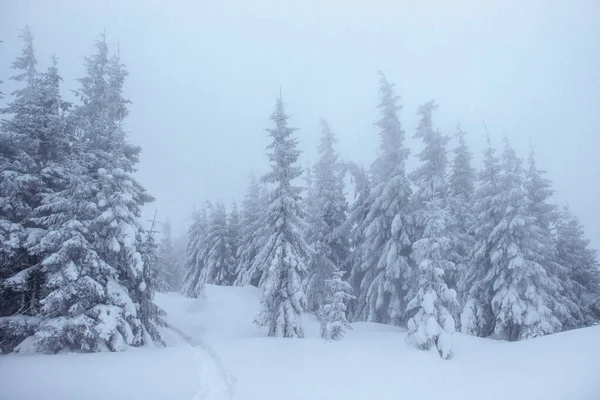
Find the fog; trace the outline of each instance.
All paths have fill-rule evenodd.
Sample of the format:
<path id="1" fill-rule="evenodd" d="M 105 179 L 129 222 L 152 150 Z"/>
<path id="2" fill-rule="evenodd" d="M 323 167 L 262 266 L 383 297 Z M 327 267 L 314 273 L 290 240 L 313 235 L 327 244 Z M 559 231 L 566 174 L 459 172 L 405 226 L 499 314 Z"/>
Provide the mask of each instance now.
<path id="1" fill-rule="evenodd" d="M 452 135 L 458 122 L 468 134 L 468 141 L 478 161 L 485 142 L 484 120 L 495 145 L 499 146 L 505 134 L 523 158 L 533 143 L 540 168 L 547 169 L 556 191 L 555 202 L 567 202 L 582 220 L 595 248 L 600 248 L 599 174 L 600 74 L 600 3 L 595 0 L 561 1 L 447 1 L 327 1 L 307 0 L 291 3 L 280 1 L 52 1 L 0 0 L 0 79 L 5 80 L 3 91 L 10 92 L 10 64 L 21 49 L 18 33 L 27 24 L 33 32 L 40 67 L 45 68 L 52 52 L 59 57 L 65 97 L 73 98 L 67 89 L 77 89 L 76 78 L 83 75 L 82 57 L 91 53 L 93 43 L 105 29 L 111 51 L 119 46 L 130 75 L 126 83 L 126 95 L 132 102 L 126 127 L 132 142 L 143 147 L 137 178 L 158 199 L 144 210 L 148 220 L 157 208 L 159 220 L 171 219 L 177 231 L 186 229 L 190 212 L 204 201 L 220 199 L 227 204 L 243 198 L 250 171 L 261 175 L 268 166 L 264 151 L 275 98 L 281 88 L 293 126 L 298 127 L 304 167 L 315 161 L 320 117 L 326 118 L 338 136 L 340 157 L 368 166 L 377 153 L 378 138 L 375 126 L 378 91 L 377 69 L 381 69 L 395 85 L 404 107 L 400 115 L 411 150 L 410 171 L 414 166 L 418 146 L 413 138 L 417 106 L 433 98 L 440 105 L 434 123 L 444 132 Z"/>

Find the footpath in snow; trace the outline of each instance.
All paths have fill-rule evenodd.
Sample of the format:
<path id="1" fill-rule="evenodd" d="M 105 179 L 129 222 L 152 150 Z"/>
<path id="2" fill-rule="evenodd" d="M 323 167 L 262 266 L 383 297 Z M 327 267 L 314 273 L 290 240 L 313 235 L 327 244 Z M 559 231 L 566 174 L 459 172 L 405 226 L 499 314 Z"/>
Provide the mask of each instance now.
<path id="1" fill-rule="evenodd" d="M 600 400 L 600 327 L 588 328 L 515 343 L 455 335 L 455 358 L 443 361 L 435 352 L 420 352 L 404 342 L 405 331 L 395 327 L 369 323 L 357 323 L 342 341 L 326 342 L 319 337 L 319 324 L 313 316 L 305 315 L 304 322 L 306 339 L 269 338 L 251 322 L 258 312 L 260 293 L 256 288 L 207 286 L 205 298 L 191 299 L 175 294 L 158 294 L 157 301 L 169 314 L 169 321 L 179 332 L 163 332 L 168 348 L 131 349 L 123 353 L 38 355 L 10 355 L 0 357 L 0 400 L 139 399 L 223 400 L 231 398 L 242 400 L 362 400 L 369 399 L 454 400 Z"/>

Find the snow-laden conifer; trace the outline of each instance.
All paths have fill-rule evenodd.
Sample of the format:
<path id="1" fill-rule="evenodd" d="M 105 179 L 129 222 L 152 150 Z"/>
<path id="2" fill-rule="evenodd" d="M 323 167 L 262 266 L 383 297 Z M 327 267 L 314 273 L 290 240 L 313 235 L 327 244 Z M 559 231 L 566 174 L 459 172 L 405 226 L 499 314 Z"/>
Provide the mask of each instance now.
<path id="1" fill-rule="evenodd" d="M 581 317 L 573 322 L 568 321 L 566 328 L 574 328 L 591 325 L 600 321 L 600 265 L 598 261 L 596 251 L 589 247 L 589 241 L 585 236 L 583 227 L 579 220 L 570 210 L 568 206 L 564 206 L 559 210 L 556 220 L 555 246 L 557 263 L 565 267 L 564 275 L 561 276 L 563 284 L 567 297 L 577 305 L 578 311 L 575 315 Z"/>
<path id="2" fill-rule="evenodd" d="M 237 258 L 238 262 L 237 267 L 235 285 L 248 285 L 259 286 L 263 271 L 259 269 L 259 265 L 254 264 L 256 256 L 262 247 L 265 239 L 267 200 L 266 194 L 254 175 L 251 175 L 249 185 L 244 199 L 242 203 L 242 207 L 240 219 L 240 234 L 239 247 L 237 251 Z"/>
<path id="3" fill-rule="evenodd" d="M 553 312 L 553 307 L 556 303 L 559 289 L 544 263 L 543 244 L 543 233 L 535 218 L 530 214 L 530 204 L 524 184 L 522 163 L 506 139 L 506 143 L 502 156 L 501 173 L 496 178 L 497 191 L 492 199 L 481 199 L 481 204 L 487 204 L 490 209 L 482 214 L 494 217 L 491 221 L 480 220 L 480 239 L 472 254 L 468 276 L 469 296 L 463 320 L 463 329 L 475 329 L 475 333 L 482 335 L 489 332 L 473 323 L 480 314 L 485 318 L 483 327 L 489 329 L 498 335 L 512 341 L 544 335 L 562 329 L 561 323 Z"/>
<path id="4" fill-rule="evenodd" d="M 304 335 L 300 318 L 306 307 L 306 299 L 303 286 L 303 280 L 306 274 L 306 266 L 310 258 L 310 249 L 303 238 L 300 191 L 292 182 L 301 175 L 301 168 L 296 164 L 301 151 L 297 149 L 297 139 L 291 135 L 297 129 L 288 127 L 289 116 L 285 114 L 283 101 L 280 95 L 276 102 L 276 107 L 271 117 L 276 127 L 267 130 L 272 140 L 267 152 L 271 165 L 271 171 L 264 177 L 264 181 L 273 185 L 266 221 L 266 239 L 254 262 L 257 269 L 263 271 L 263 294 L 261 304 L 261 311 L 255 320 L 259 325 L 268 327 L 268 336 L 300 337 Z"/>
<path id="5" fill-rule="evenodd" d="M 307 291 L 308 309 L 316 312 L 324 303 L 326 295 L 326 285 L 325 281 L 331 279 L 334 270 L 341 267 L 348 257 L 349 249 L 349 243 L 347 237 L 342 235 L 335 235 L 335 231 L 343 225 L 347 217 L 348 207 L 344 192 L 343 172 L 336 153 L 334 149 L 335 137 L 329 126 L 325 120 L 321 120 L 322 132 L 321 142 L 318 149 L 320 157 L 314 168 L 314 183 L 310 195 L 310 207 L 308 211 L 307 243 L 314 249 L 308 269 Z"/>
<path id="6" fill-rule="evenodd" d="M 448 230 L 452 225 L 451 217 L 447 208 L 443 208 L 441 200 L 433 196 L 422 211 L 422 237 L 413 244 L 413 252 L 412 256 L 416 264 L 414 281 L 417 292 L 407 305 L 408 311 L 416 314 L 408 321 L 409 337 L 419 348 L 427 350 L 435 345 L 442 358 L 447 358 L 451 355 L 452 349 L 451 335 L 455 332 L 455 321 L 450 311 L 457 305 L 456 290 L 447 287 L 444 274 L 455 267 L 449 259 L 452 242 L 448 234 Z"/>
<path id="7" fill-rule="evenodd" d="M 189 297 L 197 298 L 202 294 L 203 288 L 203 283 L 200 278 L 202 271 L 205 267 L 207 251 L 206 239 L 208 224 L 206 210 L 207 209 L 203 208 L 199 211 L 192 213 L 192 223 L 189 228 L 186 249 L 186 259 L 185 263 L 186 269 L 182 289 L 182 293 Z"/>
<path id="8" fill-rule="evenodd" d="M 359 284 L 355 289 L 357 296 L 354 318 L 360 320 L 396 324 L 400 324 L 405 321 L 406 307 L 405 297 L 408 289 L 410 270 L 409 261 L 411 241 L 407 209 L 411 193 L 411 188 L 405 173 L 405 164 L 409 151 L 403 146 L 404 136 L 398 117 L 399 105 L 397 105 L 398 98 L 394 93 L 392 84 L 380 72 L 380 89 L 381 99 L 378 107 L 382 117 L 376 122 L 380 130 L 380 152 L 371 169 L 372 185 L 368 201 L 369 205 L 368 214 L 357 229 L 364 232 L 364 240 L 358 246 L 353 268 L 352 275 Z"/>
<path id="9" fill-rule="evenodd" d="M 346 316 L 348 302 L 355 297 L 351 294 L 352 289 L 349 283 L 343 280 L 344 271 L 340 271 L 338 267 L 334 267 L 330 278 L 325 280 L 325 297 L 324 302 L 319 311 L 319 315 L 321 319 L 321 336 L 328 340 L 337 340 L 342 338 L 347 330 L 351 329 Z"/>
<path id="10" fill-rule="evenodd" d="M 232 285 L 235 278 L 235 261 L 231 245 L 227 222 L 227 216 L 225 208 L 221 202 L 217 202 L 214 206 L 209 203 L 209 213 L 208 224 L 206 234 L 206 261 L 200 273 L 200 279 L 201 283 L 206 284 L 225 285 L 224 286 Z"/>

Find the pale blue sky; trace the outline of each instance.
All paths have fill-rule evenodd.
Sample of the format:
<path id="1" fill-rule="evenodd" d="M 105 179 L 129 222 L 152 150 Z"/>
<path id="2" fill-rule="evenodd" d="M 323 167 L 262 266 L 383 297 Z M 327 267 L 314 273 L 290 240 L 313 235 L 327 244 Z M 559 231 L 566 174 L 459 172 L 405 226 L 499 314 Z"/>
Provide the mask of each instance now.
<path id="1" fill-rule="evenodd" d="M 159 199 L 146 210 L 147 219 L 157 207 L 160 220 L 170 216 L 177 230 L 185 229 L 190 211 L 205 199 L 242 200 L 250 170 L 262 174 L 267 166 L 264 150 L 267 140 L 265 132 L 280 84 L 301 143 L 303 164 L 314 161 L 320 117 L 326 117 L 338 136 L 341 157 L 368 165 L 375 156 L 378 139 L 375 126 L 378 82 L 376 72 L 380 67 L 396 85 L 404 106 L 400 117 L 409 138 L 415 131 L 417 105 L 434 98 L 440 106 L 434 121 L 443 132 L 452 133 L 458 120 L 468 133 L 468 140 L 478 158 L 484 143 L 484 119 L 497 146 L 505 133 L 521 155 L 526 158 L 530 139 L 535 146 L 540 167 L 548 169 L 557 191 L 556 201 L 567 202 L 582 219 L 595 247 L 600 247 L 600 159 L 597 155 L 600 145 L 600 4 L 597 0 L 557 1 L 407 1 L 307 0 L 294 2 L 272 1 L 132 1 L 0 0 L 0 80 L 12 74 L 7 67 L 20 50 L 17 33 L 27 23 L 32 30 L 41 67 L 48 66 L 47 59 L 54 51 L 60 59 L 65 91 L 77 87 L 76 78 L 82 75 L 81 57 L 92 52 L 92 44 L 105 27 L 112 50 L 119 44 L 131 75 L 126 84 L 126 94 L 133 102 L 127 125 L 132 141 L 144 148 L 137 178 Z M 416 155 L 418 144 L 411 138 L 407 143 Z"/>

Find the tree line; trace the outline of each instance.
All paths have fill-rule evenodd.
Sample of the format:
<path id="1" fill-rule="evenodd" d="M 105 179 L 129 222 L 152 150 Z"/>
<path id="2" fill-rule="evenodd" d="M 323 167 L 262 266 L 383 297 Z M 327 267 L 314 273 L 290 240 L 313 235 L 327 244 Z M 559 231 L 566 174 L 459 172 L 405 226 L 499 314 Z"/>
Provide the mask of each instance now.
<path id="1" fill-rule="evenodd" d="M 281 96 L 277 99 L 272 128 L 266 129 L 272 140 L 266 151 L 272 168 L 261 180 L 252 176 L 240 213 L 233 207 L 229 223 L 222 203 L 194 213 L 188 235 L 186 270 L 182 290 L 187 296 L 200 296 L 204 284 L 257 286 L 263 290 L 262 310 L 255 322 L 268 327 L 270 336 L 303 337 L 300 314 L 313 311 L 321 319 L 324 338 L 340 338 L 349 326 L 347 320 L 376 322 L 408 327 L 408 339 L 421 349 L 437 348 L 443 358 L 451 356 L 451 334 L 456 330 L 483 337 L 494 336 L 514 341 L 590 325 L 600 319 L 600 271 L 595 251 L 591 249 L 578 219 L 567 208 L 551 204 L 552 185 L 536 162 L 533 147 L 526 162 L 519 158 L 506 136 L 500 154 L 488 138 L 481 169 L 476 170 L 461 127 L 457 126 L 454 149 L 448 150 L 451 138 L 434 127 L 433 118 L 437 105 L 431 100 L 418 108 L 420 119 L 414 137 L 423 141 L 423 150 L 418 154 L 419 166 L 409 173 L 404 167 L 409 155 L 399 117 L 401 107 L 393 85 L 380 71 L 379 135 L 381 148 L 369 169 L 340 159 L 335 150 L 335 135 L 323 119 L 318 163 L 304 171 L 298 165 L 296 129 L 289 127 Z M 349 201 L 344 191 L 346 175 L 354 182 L 354 196 Z M 304 176 L 304 187 L 294 186 L 295 179 Z"/>
<path id="2" fill-rule="evenodd" d="M 82 351 L 120 350 L 153 342 L 162 344 L 159 329 L 166 326 L 165 314 L 154 302 L 155 291 L 178 290 L 191 297 L 201 296 L 204 285 L 254 285 L 262 289 L 261 311 L 254 322 L 266 327 L 270 336 L 303 337 L 300 314 L 313 311 L 322 322 L 322 337 L 339 340 L 350 326 L 348 321 L 368 321 L 408 327 L 408 339 L 421 349 L 436 348 L 444 359 L 452 355 L 451 334 L 456 330 L 484 337 L 492 335 L 514 341 L 590 325 L 600 320 L 600 271 L 595 252 L 591 249 L 578 219 L 565 207 L 551 205 L 552 185 L 536 164 L 533 149 L 525 163 L 505 139 L 500 154 L 489 139 L 481 168 L 475 169 L 463 130 L 457 129 L 454 148 L 449 152 L 450 137 L 435 128 L 433 118 L 437 105 L 431 101 L 418 108 L 420 119 L 415 135 L 424 145 L 414 172 L 404 168 L 410 154 L 399 116 L 401 109 L 393 84 L 380 72 L 379 132 L 380 148 L 370 169 L 341 159 L 335 150 L 336 136 L 324 119 L 317 163 L 306 171 L 300 167 L 296 128 L 291 127 L 282 97 L 278 96 L 267 133 L 271 141 L 266 150 L 271 169 L 263 177 L 252 177 L 239 211 L 234 203 L 228 211 L 222 202 L 208 203 L 193 213 L 185 248 L 185 263 L 178 261 L 179 243 L 173 244 L 169 224 L 164 225 L 162 242 L 157 241 L 155 225 L 145 230 L 140 221 L 141 207 L 154 200 L 133 176 L 141 148 L 129 143 L 123 128 L 130 102 L 121 93 L 127 73 L 118 52 L 109 54 L 105 36 L 96 42 L 92 55 L 84 58 L 85 74 L 74 91 L 78 101 L 72 104 L 62 100 L 57 58 L 53 57 L 47 70 L 39 72 L 29 29 L 23 31 L 24 50 L 12 65 L 21 88 L 11 94 L 0 128 L 0 348 L 3 352 L 18 351 L 56 352 L 66 349 Z M 346 196 L 346 177 L 353 182 L 354 196 Z"/>

